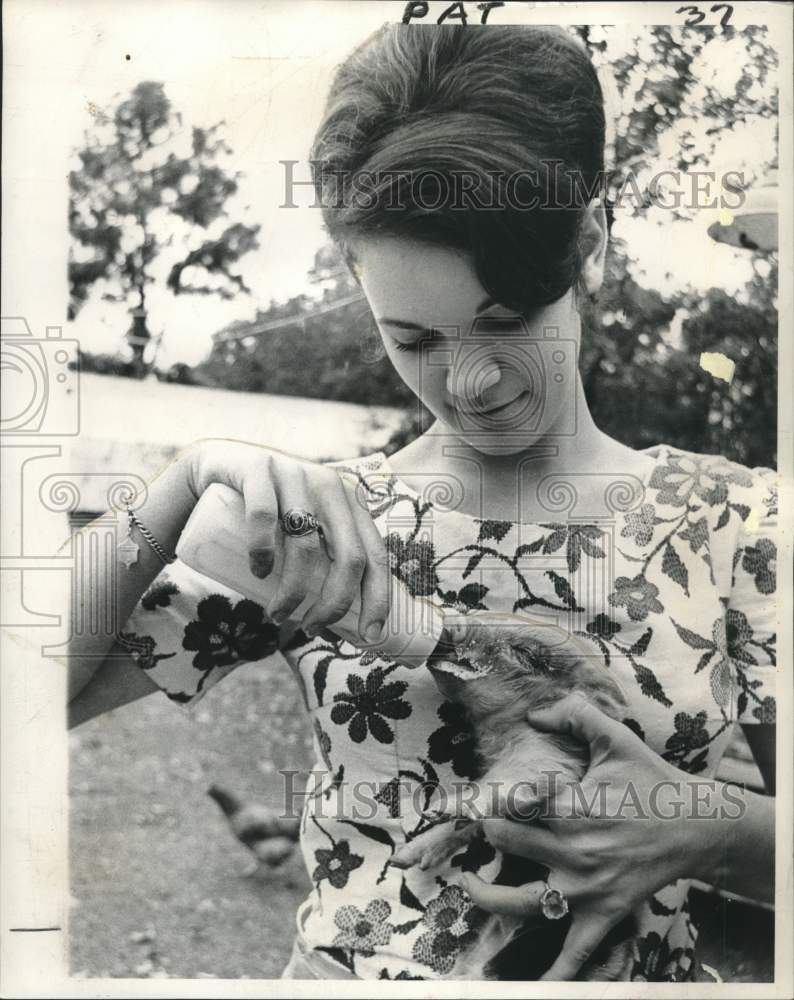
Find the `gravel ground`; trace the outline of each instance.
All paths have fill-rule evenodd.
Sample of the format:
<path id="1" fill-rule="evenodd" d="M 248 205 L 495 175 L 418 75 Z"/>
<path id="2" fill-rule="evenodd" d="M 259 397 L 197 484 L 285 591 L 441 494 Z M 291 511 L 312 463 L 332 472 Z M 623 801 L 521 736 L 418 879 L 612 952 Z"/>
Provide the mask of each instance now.
<path id="1" fill-rule="evenodd" d="M 309 729 L 303 704 L 287 664 L 275 657 L 264 665 L 241 667 L 189 712 L 156 694 L 87 723 L 73 732 L 70 776 L 72 912 L 70 933 L 73 976 L 267 978 L 279 977 L 291 950 L 295 911 L 310 885 L 298 851 L 283 870 L 264 877 L 242 877 L 251 856 L 231 835 L 223 815 L 205 791 L 214 782 L 249 800 L 278 807 L 283 800 L 281 769 L 299 770 L 303 776 L 311 765 Z M 701 928 L 701 959 L 719 969 L 725 981 L 771 981 L 773 914 L 696 893 L 692 900 L 693 915 Z"/>
<path id="2" fill-rule="evenodd" d="M 293 942 L 295 910 L 310 886 L 298 851 L 282 870 L 264 877 L 243 877 L 251 856 L 232 836 L 217 805 L 205 795 L 210 784 L 218 783 L 246 799 L 276 806 L 283 802 L 281 768 L 300 769 L 304 776 L 312 760 L 305 710 L 287 665 L 275 658 L 265 666 L 244 666 L 215 688 L 189 713 L 156 694 L 87 723 L 73 732 L 70 776 L 71 816 L 72 907 L 70 934 L 73 975 L 277 978 L 286 962 Z"/>

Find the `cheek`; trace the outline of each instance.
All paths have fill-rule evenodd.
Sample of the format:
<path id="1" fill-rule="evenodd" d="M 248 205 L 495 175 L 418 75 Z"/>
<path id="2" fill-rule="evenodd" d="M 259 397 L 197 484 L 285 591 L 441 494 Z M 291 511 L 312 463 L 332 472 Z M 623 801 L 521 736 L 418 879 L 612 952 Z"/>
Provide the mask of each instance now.
<path id="1" fill-rule="evenodd" d="M 429 365 L 420 350 L 412 351 L 402 351 L 387 347 L 386 352 L 393 366 L 403 382 L 413 390 L 423 399 L 430 401 L 438 397 L 443 390 L 445 377 L 443 370 L 437 366 Z"/>
<path id="2" fill-rule="evenodd" d="M 422 398 L 423 394 L 421 390 L 421 380 L 416 361 L 409 355 L 405 355 L 398 352 L 392 352 L 389 356 L 395 371 L 401 382 L 418 397 Z"/>

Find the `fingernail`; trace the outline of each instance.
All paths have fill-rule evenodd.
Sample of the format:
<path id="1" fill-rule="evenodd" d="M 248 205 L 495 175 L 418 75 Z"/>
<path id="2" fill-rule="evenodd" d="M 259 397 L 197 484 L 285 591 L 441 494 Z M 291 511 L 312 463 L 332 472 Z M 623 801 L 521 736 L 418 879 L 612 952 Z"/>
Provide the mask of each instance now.
<path id="1" fill-rule="evenodd" d="M 280 624 L 286 619 L 286 614 L 280 609 L 274 610 L 276 611 L 269 612 L 269 616 L 272 622 L 276 624 Z"/>
<path id="2" fill-rule="evenodd" d="M 370 624 L 367 628 L 364 634 L 365 639 L 370 642 L 374 642 L 380 638 L 384 625 L 384 621 L 377 621 L 377 622 Z"/>
<path id="3" fill-rule="evenodd" d="M 273 565 L 273 560 L 269 553 L 255 552 L 250 555 L 250 565 L 252 573 L 258 577 L 262 578 L 266 576 L 272 571 Z"/>

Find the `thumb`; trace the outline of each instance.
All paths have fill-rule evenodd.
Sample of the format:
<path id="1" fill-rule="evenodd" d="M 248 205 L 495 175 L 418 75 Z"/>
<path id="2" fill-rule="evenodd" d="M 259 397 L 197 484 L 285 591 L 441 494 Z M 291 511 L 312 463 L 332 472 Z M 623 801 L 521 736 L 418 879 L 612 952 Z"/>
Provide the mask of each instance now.
<path id="1" fill-rule="evenodd" d="M 458 883 L 468 895 L 475 906 L 495 914 L 518 917 L 538 914 L 540 910 L 540 900 L 546 888 L 546 883 L 538 881 L 520 886 L 504 886 L 487 883 L 474 873 L 465 873 Z"/>
<path id="2" fill-rule="evenodd" d="M 622 723 L 609 717 L 590 701 L 581 692 L 575 691 L 550 706 L 540 709 L 530 710 L 528 717 L 530 724 L 538 730 L 549 732 L 557 732 L 569 735 L 582 742 L 589 744 L 592 760 L 612 748 L 616 749 L 626 747 L 633 735 Z"/>

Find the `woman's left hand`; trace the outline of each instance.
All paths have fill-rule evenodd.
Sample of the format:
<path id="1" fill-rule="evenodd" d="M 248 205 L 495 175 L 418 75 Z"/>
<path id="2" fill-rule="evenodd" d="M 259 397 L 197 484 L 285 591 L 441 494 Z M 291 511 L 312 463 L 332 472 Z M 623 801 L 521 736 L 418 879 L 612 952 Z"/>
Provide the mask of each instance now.
<path id="1" fill-rule="evenodd" d="M 692 814 L 704 806 L 703 786 L 717 794 L 723 783 L 697 781 L 661 758 L 624 724 L 610 718 L 582 696 L 574 693 L 546 710 L 531 713 L 530 721 L 536 729 L 566 733 L 590 745 L 590 766 L 580 784 L 559 789 L 552 808 L 531 824 L 507 819 L 485 819 L 485 837 L 501 851 L 531 858 L 550 868 L 549 885 L 565 893 L 573 919 L 561 953 L 542 980 L 571 980 L 612 927 L 660 888 L 680 878 L 691 877 L 707 869 L 706 858 L 719 839 L 718 821 L 693 821 Z M 469 873 L 460 882 L 475 904 L 493 912 L 524 916 L 540 912 L 540 898 L 547 886 L 542 881 L 519 887 L 492 886 Z M 692 799 L 697 785 L 700 798 Z"/>

